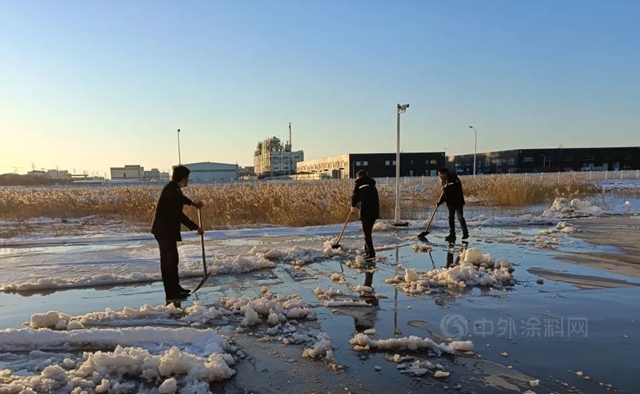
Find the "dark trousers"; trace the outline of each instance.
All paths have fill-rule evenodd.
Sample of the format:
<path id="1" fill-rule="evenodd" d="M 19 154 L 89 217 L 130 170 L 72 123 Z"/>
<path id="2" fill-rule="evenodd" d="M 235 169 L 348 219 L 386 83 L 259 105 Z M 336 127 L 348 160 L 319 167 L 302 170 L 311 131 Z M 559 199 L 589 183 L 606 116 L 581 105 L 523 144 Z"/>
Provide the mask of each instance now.
<path id="1" fill-rule="evenodd" d="M 463 215 L 463 205 L 458 207 L 448 207 L 449 213 L 449 223 L 450 235 L 455 236 L 455 216 L 457 215 L 458 220 L 462 229 L 463 235 L 468 234 L 468 230 L 466 222 Z"/>
<path id="2" fill-rule="evenodd" d="M 372 231 L 376 220 L 374 219 L 361 219 L 365 242 L 365 251 L 366 257 L 375 257 L 375 251 L 373 246 L 372 235 Z"/>
<path id="3" fill-rule="evenodd" d="M 179 292 L 179 271 L 178 273 L 179 256 L 177 246 L 177 242 L 173 239 L 166 237 L 161 237 L 155 236 L 159 246 L 160 254 L 161 273 L 166 297 L 169 298 L 176 296 Z"/>

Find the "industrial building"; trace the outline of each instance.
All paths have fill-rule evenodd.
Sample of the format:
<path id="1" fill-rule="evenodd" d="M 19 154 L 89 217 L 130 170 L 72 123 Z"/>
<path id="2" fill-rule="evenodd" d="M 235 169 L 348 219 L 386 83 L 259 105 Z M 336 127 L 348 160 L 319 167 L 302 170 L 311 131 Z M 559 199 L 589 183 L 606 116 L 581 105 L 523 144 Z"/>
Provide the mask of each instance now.
<path id="1" fill-rule="evenodd" d="M 142 181 L 144 178 L 144 168 L 139 165 L 126 165 L 123 167 L 111 167 L 110 172 L 111 180 L 116 181 Z"/>
<path id="2" fill-rule="evenodd" d="M 189 178 L 191 182 L 225 182 L 234 181 L 239 179 L 239 166 L 236 164 L 230 164 L 211 162 L 197 162 L 199 163 L 182 164 L 190 170 Z"/>
<path id="3" fill-rule="evenodd" d="M 168 172 L 160 172 L 157 168 L 153 168 L 150 170 L 145 170 L 141 165 L 126 165 L 123 167 L 111 167 L 110 169 L 111 181 L 128 181 L 132 182 L 139 181 L 156 181 L 156 182 L 169 180 L 169 176 Z"/>
<path id="4" fill-rule="evenodd" d="M 256 176 L 254 168 L 254 166 L 248 166 L 244 167 L 240 167 L 239 170 L 239 177 L 240 179 L 249 180 L 254 179 Z"/>
<path id="5" fill-rule="evenodd" d="M 524 173 L 539 172 L 597 171 L 640 170 L 640 147 L 603 147 L 581 148 L 560 148 L 520 149 L 481 153 L 477 153 L 476 162 L 476 174 Z M 473 174 L 474 160 L 474 154 L 464 154 L 466 155 L 448 156 L 447 167 L 459 174 Z"/>
<path id="6" fill-rule="evenodd" d="M 49 169 L 45 173 L 45 169 L 37 170 L 34 169 L 26 174 L 29 176 L 37 176 L 44 177 L 52 179 L 71 179 L 71 175 L 68 170 Z"/>
<path id="7" fill-rule="evenodd" d="M 289 141 L 284 144 L 275 136 L 267 139 L 258 143 L 254 155 L 254 170 L 256 175 L 260 178 L 272 176 L 288 175 L 296 173 L 297 164 L 305 159 L 303 150 L 297 151 L 292 151 L 291 123 L 289 123 Z"/>
<path id="8" fill-rule="evenodd" d="M 360 170 L 366 170 L 371 177 L 396 177 L 396 153 L 349 153 L 341 155 L 299 162 L 297 166 L 297 174 L 306 174 L 322 173 L 327 174 L 330 178 L 339 179 L 355 178 L 356 173 Z M 404 177 L 413 176 L 437 176 L 437 170 L 445 165 L 445 152 L 409 152 L 400 154 L 400 176 Z"/>
<path id="9" fill-rule="evenodd" d="M 152 170 L 144 170 L 143 179 L 144 181 L 161 182 L 169 181 L 169 173 L 167 172 L 162 172 L 158 170 L 160 169 L 154 168 L 150 169 Z"/>

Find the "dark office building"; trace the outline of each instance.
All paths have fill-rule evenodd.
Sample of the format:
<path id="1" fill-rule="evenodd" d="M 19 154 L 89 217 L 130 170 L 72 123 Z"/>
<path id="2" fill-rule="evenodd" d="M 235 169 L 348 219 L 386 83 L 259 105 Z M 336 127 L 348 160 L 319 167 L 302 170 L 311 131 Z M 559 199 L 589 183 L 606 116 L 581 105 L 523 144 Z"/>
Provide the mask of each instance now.
<path id="1" fill-rule="evenodd" d="M 371 177 L 396 177 L 396 153 L 356 153 L 299 162 L 296 166 L 297 173 L 325 173 L 331 178 L 354 178 L 358 170 L 366 170 Z M 445 152 L 413 152 L 413 153 L 400 153 L 400 176 L 404 177 L 411 176 L 437 176 L 437 170 L 445 165 Z"/>
<path id="2" fill-rule="evenodd" d="M 539 172 L 597 171 L 640 170 L 640 147 L 597 147 L 595 148 L 551 148 L 511 150 L 481 153 L 477 153 L 476 174 L 524 173 Z M 455 171 L 459 174 L 473 174 L 473 153 L 447 157 L 447 168 Z"/>

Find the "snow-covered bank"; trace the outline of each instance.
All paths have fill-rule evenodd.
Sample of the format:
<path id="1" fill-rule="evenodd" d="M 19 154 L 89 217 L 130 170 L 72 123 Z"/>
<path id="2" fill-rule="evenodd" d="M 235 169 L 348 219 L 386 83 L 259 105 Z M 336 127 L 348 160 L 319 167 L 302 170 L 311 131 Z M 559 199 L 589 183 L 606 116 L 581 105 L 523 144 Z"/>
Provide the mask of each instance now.
<path id="1" fill-rule="evenodd" d="M 323 260 L 336 255 L 343 255 L 347 253 L 342 248 L 334 250 L 329 246 L 330 251 L 326 251 L 326 244 L 322 249 L 295 245 L 291 247 L 254 247 L 247 253 L 238 255 L 216 256 L 208 259 L 208 270 L 213 275 L 240 274 L 258 270 L 274 268 L 280 262 L 292 264 L 299 266 Z M 9 293 L 22 293 L 103 286 L 109 286 L 156 282 L 162 279 L 158 268 L 154 273 L 107 273 L 97 272 L 93 275 L 83 275 L 67 277 L 56 277 L 55 274 L 39 278 L 32 278 L 0 284 L 0 292 Z M 199 277 L 203 275 L 202 262 L 197 259 L 189 259 L 183 258 L 180 267 L 180 277 L 185 278 Z M 88 262 L 82 267 L 86 270 L 94 269 L 98 271 L 103 268 L 98 264 Z M 158 264 L 156 259 L 147 258 L 137 260 L 149 264 Z M 196 248 L 190 245 L 181 247 L 181 251 L 189 251 Z M 91 268 L 91 264 L 95 264 L 95 268 Z M 65 274 L 71 272 L 66 270 Z"/>
<path id="2" fill-rule="evenodd" d="M 184 309 L 169 305 L 144 305 L 137 309 L 126 307 L 119 311 L 111 309 L 74 316 L 58 311 L 33 314 L 30 319 L 29 328 L 0 330 L 0 361 L 4 362 L 6 369 L 0 372 L 0 393 L 39 393 L 43 392 L 88 393 L 136 393 L 147 384 L 157 388 L 159 393 L 208 393 L 210 382 L 231 378 L 236 372 L 231 368 L 244 355 L 223 336 L 213 330 L 213 326 L 237 326 L 236 332 L 241 333 L 250 328 L 257 333 L 266 331 L 266 338 L 272 338 L 286 344 L 296 343 L 312 346 L 301 352 L 301 356 L 330 362 L 333 358 L 331 340 L 325 332 L 314 336 L 298 331 L 298 319 L 315 320 L 315 313 L 296 294 L 285 296 L 272 293 L 264 286 L 259 297 L 222 297 L 218 306 L 205 306 L 204 301 L 196 301 L 190 306 Z M 29 361 L 19 354 L 39 349 L 40 353 L 34 353 Z M 32 371 L 34 375 L 26 376 L 12 372 L 18 369 Z M 42 358 L 41 351 L 46 351 L 48 356 Z"/>
<path id="3" fill-rule="evenodd" d="M 0 331 L 0 358 L 11 359 L 6 352 L 28 352 L 35 348 L 48 351 L 49 358 L 35 358 L 21 365 L 22 369 L 37 371 L 34 376 L 17 375 L 6 369 L 0 373 L 0 393 L 45 393 L 50 392 L 83 393 L 127 393 L 136 392 L 147 382 L 159 388 L 159 393 L 191 393 L 208 392 L 209 382 L 227 379 L 236 373 L 231 367 L 236 361 L 231 354 L 235 349 L 222 337 L 213 331 L 190 328 L 137 327 L 133 328 L 81 329 L 70 331 L 59 331 L 31 328 Z M 103 349 L 95 351 L 86 351 L 95 348 Z M 66 353 L 61 355 L 55 351 Z"/>

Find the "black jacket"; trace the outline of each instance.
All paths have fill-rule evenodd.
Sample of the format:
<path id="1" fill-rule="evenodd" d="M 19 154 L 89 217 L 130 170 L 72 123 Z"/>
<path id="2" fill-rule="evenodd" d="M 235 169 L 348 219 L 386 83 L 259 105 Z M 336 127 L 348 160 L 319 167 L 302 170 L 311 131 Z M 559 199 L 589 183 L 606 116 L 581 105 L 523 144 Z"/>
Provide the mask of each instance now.
<path id="1" fill-rule="evenodd" d="M 439 205 L 446 201 L 448 208 L 454 208 L 461 207 L 465 205 L 462 186 L 461 182 L 457 175 L 450 174 L 448 180 L 449 181 L 442 181 L 443 190 L 444 192 L 441 198 L 438 202 L 438 206 Z"/>
<path id="2" fill-rule="evenodd" d="M 379 218 L 379 198 L 375 180 L 369 177 L 364 177 L 356 179 L 351 201 L 351 206 L 356 208 L 359 204 L 360 210 L 360 220 L 375 220 Z"/>
<path id="3" fill-rule="evenodd" d="M 178 241 L 182 240 L 180 232 L 180 225 L 183 224 L 191 230 L 195 230 L 199 227 L 182 212 L 183 205 L 191 205 L 192 201 L 183 194 L 176 182 L 170 181 L 163 189 L 157 204 L 151 232 L 158 237 Z"/>

